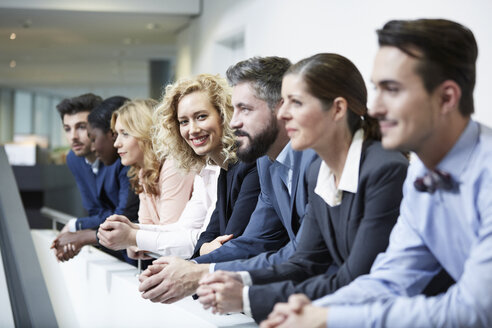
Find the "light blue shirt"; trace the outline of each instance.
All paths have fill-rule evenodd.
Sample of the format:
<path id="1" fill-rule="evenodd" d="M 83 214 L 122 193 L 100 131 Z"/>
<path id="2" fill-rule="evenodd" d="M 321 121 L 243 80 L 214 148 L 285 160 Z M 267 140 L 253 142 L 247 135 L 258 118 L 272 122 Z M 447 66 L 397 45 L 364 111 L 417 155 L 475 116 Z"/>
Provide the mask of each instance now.
<path id="1" fill-rule="evenodd" d="M 398 221 L 391 234 L 387 251 L 378 256 L 369 274 L 360 277 L 335 293 L 315 301 L 316 305 L 329 306 L 327 327 L 492 327 L 492 130 L 471 120 L 464 132 L 451 150 L 439 164 L 438 168 L 451 174 L 459 186 L 452 191 L 438 190 L 432 194 L 417 191 L 412 184 L 416 178 L 425 174 L 427 170 L 418 158 L 410 166 L 403 190 L 404 194 Z M 435 274 L 439 272 L 442 266 L 457 282 L 447 292 L 433 297 L 419 295 Z"/>
<path id="2" fill-rule="evenodd" d="M 282 150 L 275 160 L 273 165 L 278 167 L 274 168 L 281 171 L 280 177 L 286 186 L 290 197 L 292 194 L 292 179 L 293 173 L 292 169 L 293 165 L 293 153 L 290 149 L 290 141 Z"/>

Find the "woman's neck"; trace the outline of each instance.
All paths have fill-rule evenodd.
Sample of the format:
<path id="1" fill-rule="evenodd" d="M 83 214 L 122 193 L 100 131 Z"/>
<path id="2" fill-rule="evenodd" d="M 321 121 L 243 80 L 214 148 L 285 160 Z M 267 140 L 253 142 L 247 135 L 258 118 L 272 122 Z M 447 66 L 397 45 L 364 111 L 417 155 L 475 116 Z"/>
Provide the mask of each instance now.
<path id="1" fill-rule="evenodd" d="M 323 142 L 321 147 L 316 147 L 319 149 L 314 149 L 330 169 L 333 173 L 335 177 L 335 183 L 337 187 L 340 181 L 343 171 L 350 146 L 352 141 L 352 135 L 348 130 L 347 133 L 339 134 L 335 134 L 329 141 Z"/>

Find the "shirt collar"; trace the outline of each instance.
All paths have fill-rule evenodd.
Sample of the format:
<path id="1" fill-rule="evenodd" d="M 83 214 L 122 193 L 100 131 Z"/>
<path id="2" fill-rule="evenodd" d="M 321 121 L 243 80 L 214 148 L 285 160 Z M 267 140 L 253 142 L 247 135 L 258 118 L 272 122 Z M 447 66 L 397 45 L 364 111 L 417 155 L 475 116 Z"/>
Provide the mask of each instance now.
<path id="1" fill-rule="evenodd" d="M 357 192 L 359 177 L 360 160 L 364 136 L 363 130 L 359 129 L 354 135 L 352 142 L 349 149 L 340 180 L 339 184 L 338 189 L 353 193 Z"/>
<path id="2" fill-rule="evenodd" d="M 208 164 L 202 168 L 198 174 L 199 175 L 203 178 L 203 177 L 210 176 L 220 173 L 220 167 L 217 165 L 212 165 Z"/>
<path id="3" fill-rule="evenodd" d="M 86 163 L 87 164 L 91 166 L 91 169 L 96 176 L 99 170 L 100 161 L 97 157 L 95 161 L 91 163 L 85 156 L 84 159 Z"/>
<path id="4" fill-rule="evenodd" d="M 358 187 L 360 163 L 364 134 L 362 129 L 359 129 L 354 135 L 347 156 L 338 187 L 338 189 L 335 184 L 334 176 L 331 170 L 324 161 L 321 164 L 315 189 L 315 193 L 319 195 L 328 205 L 333 206 L 339 205 L 341 203 L 342 191 L 356 193 Z"/>
<path id="5" fill-rule="evenodd" d="M 289 169 L 292 170 L 292 152 L 289 151 L 291 147 L 290 142 L 282 149 L 282 150 L 275 160 L 277 162 L 278 162 Z"/>

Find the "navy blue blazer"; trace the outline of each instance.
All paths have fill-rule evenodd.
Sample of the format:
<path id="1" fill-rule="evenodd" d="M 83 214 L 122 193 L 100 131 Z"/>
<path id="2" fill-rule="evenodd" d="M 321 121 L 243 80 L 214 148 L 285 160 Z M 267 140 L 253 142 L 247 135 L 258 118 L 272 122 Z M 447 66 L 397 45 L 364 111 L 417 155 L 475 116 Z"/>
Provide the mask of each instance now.
<path id="1" fill-rule="evenodd" d="M 256 205 L 260 188 L 256 163 L 248 163 L 238 162 L 229 166 L 227 171 L 221 169 L 218 179 L 217 190 L 217 199 L 216 206 L 206 230 L 200 236 L 197 242 L 192 258 L 199 256 L 199 252 L 203 243 L 209 242 L 222 235 L 233 234 L 235 238 L 240 237 L 250 220 L 250 217 Z"/>
<path id="2" fill-rule="evenodd" d="M 250 223 L 242 236 L 226 243 L 214 251 L 210 253 L 195 259 L 199 263 L 217 263 L 215 269 L 234 271 L 258 269 L 287 260 L 294 251 L 297 245 L 296 237 L 306 210 L 307 198 L 307 186 L 305 179 L 307 169 L 318 156 L 313 150 L 299 151 L 293 150 L 290 143 L 286 146 L 292 169 L 292 180 L 291 193 L 294 197 L 289 196 L 288 190 L 279 173 L 280 166 L 265 156 L 257 160 L 261 191 L 256 208 L 251 217 Z"/>
<path id="3" fill-rule="evenodd" d="M 127 175 L 128 168 L 124 167 L 118 158 L 116 162 L 109 166 L 100 163 L 97 176 L 94 174 L 90 165 L 86 163 L 85 158 L 76 156 L 71 150 L 67 156 L 67 164 L 75 178 L 79 190 L 81 194 L 83 206 L 88 213 L 87 217 L 77 218 L 76 225 L 77 230 L 86 229 L 96 229 L 109 216 L 113 214 L 119 214 L 128 216 L 130 218 L 136 216 L 135 210 L 138 211 L 138 206 L 134 207 L 132 212 L 127 211 L 127 200 L 136 198 L 131 195 L 129 181 Z"/>
<path id="4" fill-rule="evenodd" d="M 313 163 L 308 175 L 309 205 L 298 247 L 295 253 L 284 263 L 260 270 L 250 271 L 254 285 L 249 288 L 249 293 L 251 308 L 254 319 L 258 322 L 266 318 L 277 302 L 285 302 L 292 293 L 304 293 L 312 300 L 333 292 L 354 280 L 357 276 L 368 273 L 377 254 L 385 250 L 389 240 L 389 236 L 399 214 L 399 207 L 402 197 L 402 186 L 406 176 L 408 161 L 401 153 L 384 150 L 378 141 L 366 141 L 363 145 L 360 167 L 358 188 L 356 193 L 343 192 L 342 202 L 339 206 L 331 207 L 319 196 L 314 192 L 321 163 L 321 159 Z"/>

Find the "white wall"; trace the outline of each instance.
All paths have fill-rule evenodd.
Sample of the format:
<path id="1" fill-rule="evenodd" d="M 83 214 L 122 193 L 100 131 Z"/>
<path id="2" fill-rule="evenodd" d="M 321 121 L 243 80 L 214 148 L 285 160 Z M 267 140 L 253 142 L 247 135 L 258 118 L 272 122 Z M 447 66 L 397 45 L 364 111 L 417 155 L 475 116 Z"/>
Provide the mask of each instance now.
<path id="1" fill-rule="evenodd" d="M 488 95 L 492 85 L 492 26 L 489 16 L 492 11 L 492 0 L 415 0 L 411 1 L 389 0 L 347 0 L 343 1 L 327 0 L 205 0 L 203 4 L 203 13 L 178 35 L 178 58 L 176 66 L 177 77 L 205 73 L 224 73 L 228 66 L 235 62 L 227 60 L 231 55 L 225 52 L 217 42 L 235 34 L 244 32 L 244 57 L 275 55 L 287 57 L 294 62 L 319 52 L 334 52 L 344 55 L 356 64 L 365 78 L 370 94 L 372 89 L 369 82 L 373 58 L 377 50 L 377 40 L 375 30 L 391 19 L 440 18 L 445 18 L 457 21 L 469 27 L 474 33 L 479 46 L 479 56 L 477 64 L 477 83 L 475 91 L 476 119 L 492 127 L 492 111 L 489 110 L 490 102 Z"/>

